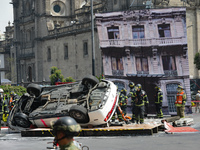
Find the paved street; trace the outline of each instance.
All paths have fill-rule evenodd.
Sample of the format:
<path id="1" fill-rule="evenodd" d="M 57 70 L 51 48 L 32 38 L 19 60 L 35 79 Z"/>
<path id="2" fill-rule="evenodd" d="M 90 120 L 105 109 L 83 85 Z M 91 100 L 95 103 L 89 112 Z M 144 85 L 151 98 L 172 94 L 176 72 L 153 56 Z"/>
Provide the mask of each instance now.
<path id="1" fill-rule="evenodd" d="M 200 136 L 200 133 L 183 133 L 167 134 L 163 132 L 158 132 L 160 133 L 157 133 L 152 136 L 125 136 L 103 137 L 78 137 L 74 139 L 76 140 L 83 144 L 88 146 L 90 150 L 100 150 L 104 149 L 111 150 L 127 150 L 138 149 L 159 150 L 157 149 L 168 150 L 172 149 L 181 150 L 199 150 L 199 144 L 198 140 Z M 2 150 L 6 149 L 19 150 L 46 150 L 48 146 L 52 146 L 52 144 L 47 144 L 48 142 L 52 142 L 53 138 L 49 137 L 42 138 L 30 137 L 21 137 L 20 133 L 13 133 L 9 134 L 4 134 L 6 135 L 1 134 L 0 141 L 1 148 Z M 200 114 L 196 114 L 195 113 L 187 115 L 194 118 L 194 125 L 190 126 L 196 129 L 200 130 Z"/>

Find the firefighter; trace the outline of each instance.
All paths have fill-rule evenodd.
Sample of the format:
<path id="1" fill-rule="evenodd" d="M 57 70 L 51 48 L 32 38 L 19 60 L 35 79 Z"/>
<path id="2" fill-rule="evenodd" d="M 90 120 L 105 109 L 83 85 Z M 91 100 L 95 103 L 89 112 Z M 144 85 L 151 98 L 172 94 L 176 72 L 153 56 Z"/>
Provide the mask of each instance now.
<path id="1" fill-rule="evenodd" d="M 159 86 L 155 86 L 155 92 L 156 90 L 155 98 L 155 102 L 157 117 L 159 118 L 163 118 L 162 105 L 163 98 L 163 94 L 161 88 Z"/>
<path id="2" fill-rule="evenodd" d="M 127 98 L 126 93 L 127 91 L 124 87 L 120 92 L 118 104 L 121 108 L 124 113 L 124 116 L 126 114 L 127 100 L 128 96 Z M 112 119 L 112 122 L 114 122 L 116 118 L 115 117 L 115 113 L 117 113 L 117 118 L 118 116 L 119 121 L 123 121 L 123 119 L 122 115 L 119 110 L 118 107 L 117 107 L 114 114 L 111 119 Z"/>
<path id="3" fill-rule="evenodd" d="M 137 125 L 140 121 L 140 124 L 143 124 L 144 123 L 144 119 L 145 105 L 149 103 L 147 95 L 145 91 L 143 89 L 142 91 L 142 86 L 141 84 L 137 84 L 136 87 L 137 89 L 135 97 L 135 111 L 136 121 Z"/>
<path id="4" fill-rule="evenodd" d="M 79 148 L 74 144 L 73 139 L 74 136 L 77 136 L 81 129 L 80 125 L 72 118 L 70 117 L 62 117 L 55 122 L 53 126 L 53 133 L 55 137 L 54 142 L 55 145 L 59 144 L 60 150 L 79 150 Z"/>
<path id="5" fill-rule="evenodd" d="M 11 110 L 17 101 L 18 99 L 19 101 L 19 96 L 13 91 L 11 91 L 10 94 L 9 107 L 10 111 Z"/>
<path id="6" fill-rule="evenodd" d="M 185 110 L 186 96 L 185 92 L 183 91 L 183 87 L 179 85 L 178 84 L 176 99 L 175 104 L 177 112 L 177 116 L 180 116 L 180 118 L 185 118 L 185 113 L 184 112 Z"/>
<path id="7" fill-rule="evenodd" d="M 3 118 L 8 117 L 9 111 L 7 105 L 7 100 L 6 102 L 3 98 L 3 94 L 1 92 L 0 95 L 0 130 L 1 128 L 1 122 L 2 118 L 5 122 L 5 119 Z"/>
<path id="8" fill-rule="evenodd" d="M 129 85 L 130 91 L 128 95 L 128 98 L 131 97 L 131 101 L 132 111 L 132 117 L 131 122 L 134 123 L 135 123 L 135 119 L 136 121 L 135 116 L 135 107 L 134 109 L 135 105 L 135 101 L 134 103 L 136 92 L 137 90 L 134 82 L 130 82 Z"/>
<path id="9" fill-rule="evenodd" d="M 120 93 L 119 100 L 119 105 L 121 108 L 124 114 L 125 115 L 126 115 L 127 103 L 127 101 L 128 97 L 126 96 L 127 90 L 124 88 L 123 88 Z M 120 112 L 118 116 L 121 120 L 123 120 L 122 115 Z"/>

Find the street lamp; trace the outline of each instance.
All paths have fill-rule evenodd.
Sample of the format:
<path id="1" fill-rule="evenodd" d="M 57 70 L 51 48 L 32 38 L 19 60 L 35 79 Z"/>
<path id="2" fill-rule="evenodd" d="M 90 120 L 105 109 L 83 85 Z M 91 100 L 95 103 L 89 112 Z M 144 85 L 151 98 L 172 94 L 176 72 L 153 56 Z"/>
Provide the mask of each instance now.
<path id="1" fill-rule="evenodd" d="M 92 73 L 95 77 L 95 50 L 94 35 L 94 25 L 93 10 L 93 0 L 90 0 L 91 12 L 91 32 L 92 30 L 91 34 L 92 46 Z"/>

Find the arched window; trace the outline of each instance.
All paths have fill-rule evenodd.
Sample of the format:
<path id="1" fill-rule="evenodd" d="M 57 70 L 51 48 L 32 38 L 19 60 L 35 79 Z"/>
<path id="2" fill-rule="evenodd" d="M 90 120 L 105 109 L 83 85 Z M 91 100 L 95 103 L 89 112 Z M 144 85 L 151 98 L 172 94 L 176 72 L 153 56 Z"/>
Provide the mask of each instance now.
<path id="1" fill-rule="evenodd" d="M 31 82 L 32 82 L 32 67 L 30 65 L 28 68 L 28 81 Z"/>
<path id="2" fill-rule="evenodd" d="M 167 94 L 168 108 L 169 112 L 176 112 L 175 102 L 176 98 L 175 100 L 177 92 L 178 83 L 169 83 L 171 84 L 167 84 L 166 87 Z"/>

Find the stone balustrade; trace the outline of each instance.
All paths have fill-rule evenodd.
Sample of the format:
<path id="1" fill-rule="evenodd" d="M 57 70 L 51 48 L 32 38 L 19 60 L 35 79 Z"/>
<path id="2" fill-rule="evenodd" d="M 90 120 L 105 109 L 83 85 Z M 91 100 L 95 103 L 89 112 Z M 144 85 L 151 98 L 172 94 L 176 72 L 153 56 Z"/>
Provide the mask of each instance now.
<path id="1" fill-rule="evenodd" d="M 171 37 L 169 38 L 155 38 L 149 39 L 145 38 L 141 39 L 112 39 L 104 40 L 100 40 L 100 45 L 102 48 L 111 47 L 123 47 L 128 46 L 135 47 L 141 46 L 146 47 L 154 45 L 162 46 L 173 45 L 178 45 L 187 44 L 187 40 L 186 37 Z"/>

